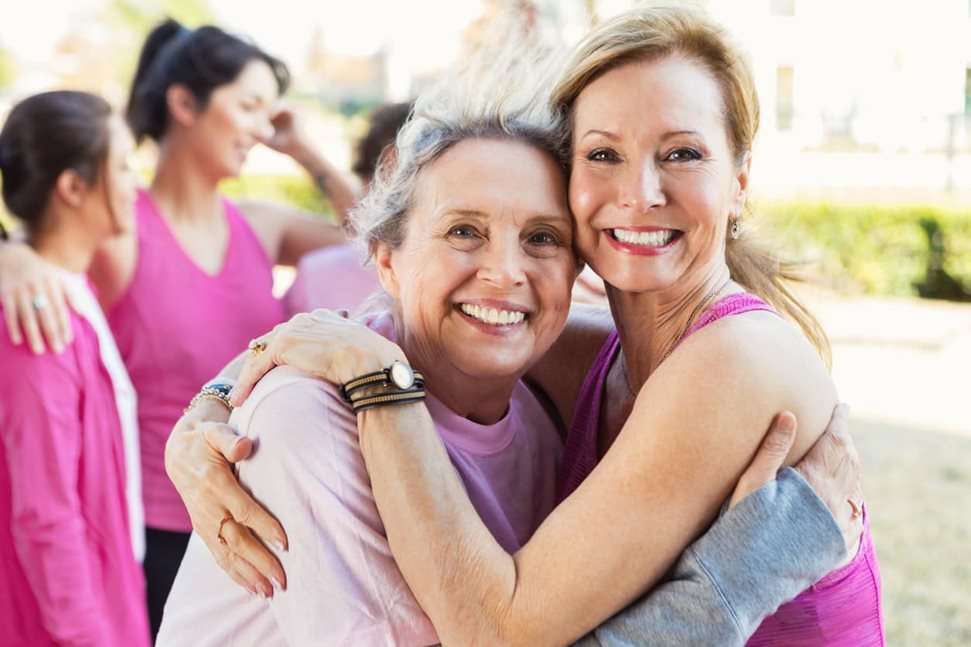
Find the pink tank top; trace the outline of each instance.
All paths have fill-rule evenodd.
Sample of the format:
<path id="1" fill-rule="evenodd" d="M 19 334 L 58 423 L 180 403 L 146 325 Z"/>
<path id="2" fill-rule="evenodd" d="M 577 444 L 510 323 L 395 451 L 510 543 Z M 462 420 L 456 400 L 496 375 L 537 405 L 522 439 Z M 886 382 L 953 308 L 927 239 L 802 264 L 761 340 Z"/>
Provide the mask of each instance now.
<path id="1" fill-rule="evenodd" d="M 164 470 L 164 445 L 173 426 L 197 390 L 243 349 L 251 338 L 266 332 L 285 318 L 284 305 L 272 296 L 272 265 L 259 240 L 231 201 L 224 200 L 229 240 L 223 266 L 215 276 L 208 275 L 185 253 L 145 190 L 140 191 L 136 202 L 137 262 L 131 285 L 108 314 L 109 323 L 137 393 L 144 506 L 146 525 L 157 529 L 188 532 L 192 529 L 188 514 Z"/>
<path id="2" fill-rule="evenodd" d="M 766 618 L 747 643 L 747 647 L 858 647 L 883 646 L 885 642 L 881 604 L 880 576 L 869 524 L 864 509 L 864 531 L 859 552 L 850 563 L 831 573 Z M 599 460 L 597 448 L 599 420 L 608 370 L 620 350 L 620 340 L 615 330 L 608 336 L 579 392 L 572 425 L 567 436 L 558 491 L 558 501 L 566 499 L 592 471 Z M 754 311 L 776 312 L 758 297 L 745 293 L 737 293 L 726 296 L 707 309 L 682 337 L 679 343 L 702 328 L 722 318 Z"/>

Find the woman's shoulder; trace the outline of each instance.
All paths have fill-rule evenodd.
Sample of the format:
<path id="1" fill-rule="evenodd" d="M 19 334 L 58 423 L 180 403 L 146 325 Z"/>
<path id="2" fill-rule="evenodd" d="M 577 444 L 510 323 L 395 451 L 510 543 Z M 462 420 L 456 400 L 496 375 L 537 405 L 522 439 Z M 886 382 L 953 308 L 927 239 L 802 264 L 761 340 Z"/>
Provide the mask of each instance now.
<path id="1" fill-rule="evenodd" d="M 726 407 L 742 401 L 754 409 L 761 409 L 768 418 L 787 410 L 795 413 L 798 423 L 798 437 L 792 455 L 801 456 L 824 430 L 838 401 L 835 385 L 825 363 L 817 350 L 793 323 L 772 312 L 756 310 L 722 318 L 699 330 L 680 345 L 656 372 L 658 380 L 677 381 L 694 388 L 703 388 L 722 395 Z M 739 430 L 748 433 L 753 430 Z"/>

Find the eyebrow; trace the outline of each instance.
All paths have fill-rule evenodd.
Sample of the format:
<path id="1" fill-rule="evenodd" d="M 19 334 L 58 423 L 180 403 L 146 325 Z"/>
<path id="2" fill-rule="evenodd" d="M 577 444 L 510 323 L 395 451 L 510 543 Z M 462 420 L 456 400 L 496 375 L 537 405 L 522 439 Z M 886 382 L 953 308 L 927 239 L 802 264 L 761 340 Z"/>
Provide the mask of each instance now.
<path id="1" fill-rule="evenodd" d="M 480 210 L 472 209 L 450 209 L 442 213 L 440 217 L 459 216 L 470 217 L 482 220 L 489 218 L 489 214 Z M 561 220 L 569 222 L 572 218 L 569 213 L 548 213 L 541 212 L 531 214 L 526 221 L 526 225 L 538 220 Z"/>
<path id="2" fill-rule="evenodd" d="M 617 141 L 621 139 L 617 134 L 607 131 L 596 129 L 590 129 L 582 135 L 581 139 L 585 138 L 590 135 L 594 134 L 603 136 L 613 141 Z M 694 136 L 700 136 L 699 131 L 687 130 L 676 130 L 664 133 L 661 139 L 667 139 L 672 137 L 685 135 Z"/>

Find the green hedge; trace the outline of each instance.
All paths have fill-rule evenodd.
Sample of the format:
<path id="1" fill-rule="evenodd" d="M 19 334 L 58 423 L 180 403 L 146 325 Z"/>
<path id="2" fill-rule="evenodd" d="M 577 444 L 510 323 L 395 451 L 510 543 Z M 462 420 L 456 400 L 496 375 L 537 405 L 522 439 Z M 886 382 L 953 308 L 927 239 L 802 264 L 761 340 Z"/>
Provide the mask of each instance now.
<path id="1" fill-rule="evenodd" d="M 765 233 L 778 240 L 789 257 L 809 262 L 814 275 L 838 289 L 888 295 L 918 295 L 936 298 L 967 299 L 971 290 L 971 211 L 931 206 L 887 206 L 816 203 L 762 203 L 754 209 L 754 222 L 764 224 Z"/>
<path id="2" fill-rule="evenodd" d="M 234 199 L 246 198 L 285 202 L 312 213 L 322 214 L 334 219 L 334 211 L 332 205 L 313 184 L 311 180 L 303 176 L 285 176 L 244 176 L 225 181 L 220 184 L 220 191 Z"/>

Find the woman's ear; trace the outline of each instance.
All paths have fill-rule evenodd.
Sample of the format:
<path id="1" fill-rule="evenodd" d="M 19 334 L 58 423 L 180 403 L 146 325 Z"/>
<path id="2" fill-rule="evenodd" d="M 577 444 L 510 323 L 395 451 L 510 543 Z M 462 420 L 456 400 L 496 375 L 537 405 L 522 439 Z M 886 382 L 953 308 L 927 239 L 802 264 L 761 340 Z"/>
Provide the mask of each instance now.
<path id="1" fill-rule="evenodd" d="M 166 89 L 166 104 L 168 113 L 175 122 L 183 126 L 188 127 L 192 125 L 198 115 L 199 109 L 198 103 L 195 97 L 184 85 L 179 84 L 175 84 Z"/>
<path id="2" fill-rule="evenodd" d="M 82 177 L 78 173 L 72 169 L 66 169 L 60 173 L 55 182 L 54 189 L 54 193 L 57 198 L 69 206 L 75 208 L 80 207 L 84 200 L 89 187 Z"/>
<path id="3" fill-rule="evenodd" d="M 380 242 L 375 244 L 374 254 L 373 256 L 378 275 L 379 281 L 386 292 L 393 298 L 397 300 L 399 298 L 400 288 L 396 272 L 393 261 L 394 251 L 390 246 L 385 243 Z"/>
<path id="4" fill-rule="evenodd" d="M 731 211 L 735 218 L 741 217 L 748 198 L 751 160 L 751 152 L 746 152 L 736 170 L 734 182 L 734 195 L 732 200 Z"/>

